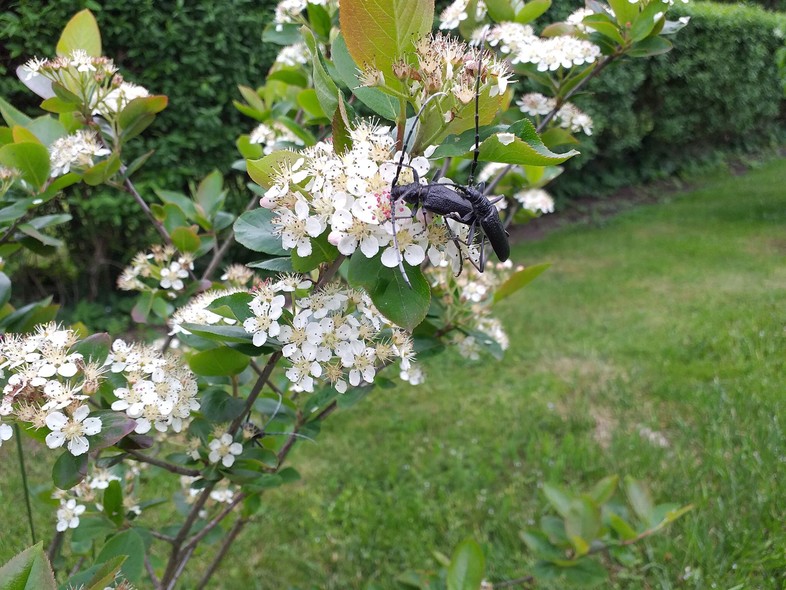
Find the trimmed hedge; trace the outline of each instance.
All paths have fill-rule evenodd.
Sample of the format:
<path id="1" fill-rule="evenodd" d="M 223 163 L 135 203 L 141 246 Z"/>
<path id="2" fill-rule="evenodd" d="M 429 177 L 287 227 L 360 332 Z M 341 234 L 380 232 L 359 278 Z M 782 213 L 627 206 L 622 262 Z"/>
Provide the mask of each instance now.
<path id="1" fill-rule="evenodd" d="M 691 22 L 674 38 L 675 48 L 663 56 L 642 60 L 628 60 L 611 67 L 589 85 L 589 93 L 576 98 L 576 103 L 594 117 L 597 134 L 581 141 L 582 155 L 568 163 L 568 170 L 552 185 L 556 194 L 563 197 L 598 194 L 621 187 L 670 175 L 689 165 L 718 159 L 723 152 L 761 148 L 782 141 L 786 128 L 782 117 L 783 89 L 774 54 L 785 44 L 776 30 L 785 30 L 784 17 L 755 7 L 700 2 L 675 6 L 675 16 L 691 16 Z"/>

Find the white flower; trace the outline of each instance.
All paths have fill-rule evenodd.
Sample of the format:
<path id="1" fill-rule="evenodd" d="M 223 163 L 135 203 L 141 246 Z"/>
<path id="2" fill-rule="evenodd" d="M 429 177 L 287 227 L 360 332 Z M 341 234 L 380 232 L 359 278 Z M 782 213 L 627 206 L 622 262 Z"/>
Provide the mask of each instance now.
<path id="1" fill-rule="evenodd" d="M 209 444 L 210 452 L 208 458 L 211 463 L 216 463 L 220 461 L 224 466 L 228 468 L 232 466 L 235 460 L 235 456 L 240 455 L 243 450 L 242 444 L 233 441 L 232 436 L 228 433 L 223 433 L 220 438 L 211 440 Z"/>
<path id="2" fill-rule="evenodd" d="M 13 433 L 13 429 L 9 424 L 0 423 L 0 448 L 3 443 L 11 438 Z"/>
<path id="3" fill-rule="evenodd" d="M 73 529 L 77 528 L 80 522 L 79 517 L 85 510 L 85 506 L 77 504 L 75 499 L 71 498 L 66 501 L 61 501 L 60 507 L 56 512 L 57 520 L 56 530 L 59 532 L 63 532 L 70 528 Z"/>
<path id="4" fill-rule="evenodd" d="M 523 208 L 533 212 L 546 214 L 547 213 L 553 213 L 555 204 L 552 197 L 545 191 L 541 189 L 528 189 L 514 194 L 514 198 L 520 203 Z"/>
<path id="5" fill-rule="evenodd" d="M 50 177 L 57 177 L 70 172 L 72 168 L 82 170 L 92 167 L 94 163 L 94 158 L 108 155 L 112 152 L 103 145 L 94 131 L 86 130 L 79 130 L 75 133 L 55 140 L 49 147 L 51 172 Z"/>
<path id="6" fill-rule="evenodd" d="M 102 428 L 101 418 L 88 418 L 89 410 L 88 405 L 82 405 L 75 410 L 70 418 L 58 411 L 50 413 L 46 418 L 46 426 L 52 431 L 46 437 L 46 443 L 49 448 L 54 449 L 60 447 L 67 441 L 67 448 L 72 455 L 76 456 L 86 453 L 89 449 L 89 442 L 86 437 L 98 434 Z"/>

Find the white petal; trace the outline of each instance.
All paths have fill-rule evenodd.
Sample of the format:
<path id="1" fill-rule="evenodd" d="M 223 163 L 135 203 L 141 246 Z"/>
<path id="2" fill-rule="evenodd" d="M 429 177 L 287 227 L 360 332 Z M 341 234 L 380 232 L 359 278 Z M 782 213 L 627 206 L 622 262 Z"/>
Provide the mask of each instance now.
<path id="1" fill-rule="evenodd" d="M 68 420 L 64 414 L 60 412 L 53 412 L 46 417 L 45 422 L 47 426 L 50 430 L 56 431 L 60 430 L 67 424 Z"/>
<path id="2" fill-rule="evenodd" d="M 395 268 L 399 263 L 399 254 L 397 250 L 393 247 L 388 247 L 383 253 L 381 257 L 381 261 L 383 265 L 389 268 Z"/>
<path id="3" fill-rule="evenodd" d="M 415 266 L 420 265 L 424 261 L 425 257 L 425 252 L 423 248 L 419 245 L 415 244 L 410 244 L 404 251 L 404 258 L 410 265 Z"/>
<path id="4" fill-rule="evenodd" d="M 82 422 L 89 414 L 89 407 L 86 405 L 81 405 L 73 414 L 73 419 L 78 422 Z"/>
<path id="5" fill-rule="evenodd" d="M 222 459 L 222 464 L 226 467 L 228 468 L 232 466 L 235 460 L 235 456 L 232 454 L 226 454 Z"/>
<path id="6" fill-rule="evenodd" d="M 97 434 L 101 431 L 102 427 L 102 423 L 100 418 L 95 417 L 93 418 L 88 418 L 83 421 L 83 425 L 84 433 L 89 436 Z"/>
<path id="7" fill-rule="evenodd" d="M 72 439 L 68 442 L 68 449 L 72 455 L 77 456 L 81 455 L 85 453 L 89 450 L 89 442 L 85 437 L 81 436 L 77 436 Z"/>
<path id="8" fill-rule="evenodd" d="M 50 449 L 54 449 L 62 446 L 65 439 L 63 433 L 59 431 L 55 431 L 47 435 L 45 440 L 47 445 Z"/>

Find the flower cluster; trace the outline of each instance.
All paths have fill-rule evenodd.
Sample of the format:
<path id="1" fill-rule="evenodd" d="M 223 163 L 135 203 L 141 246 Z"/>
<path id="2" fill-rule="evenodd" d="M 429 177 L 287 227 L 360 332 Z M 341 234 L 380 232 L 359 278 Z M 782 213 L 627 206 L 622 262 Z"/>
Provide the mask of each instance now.
<path id="1" fill-rule="evenodd" d="M 572 132 L 582 132 L 587 135 L 592 135 L 593 127 L 593 122 L 590 116 L 579 109 L 571 103 L 564 103 L 556 113 L 554 119 L 560 126 Z M 520 109 L 523 113 L 535 117 L 545 116 L 556 108 L 557 103 L 556 99 L 548 97 L 539 93 L 529 93 L 522 96 L 517 102 Z"/>
<path id="2" fill-rule="evenodd" d="M 118 287 L 123 290 L 149 291 L 166 290 L 171 298 L 175 298 L 178 291 L 182 291 L 185 287 L 184 279 L 189 278 L 189 271 L 193 270 L 193 258 L 188 254 L 180 254 L 173 246 L 165 246 L 157 245 L 152 247 L 150 253 L 140 252 L 134 257 L 130 266 L 125 269 L 118 280 Z"/>
<path id="3" fill-rule="evenodd" d="M 414 217 L 402 200 L 396 203 L 396 240 L 393 239 L 392 209 L 390 189 L 399 167 L 397 163 L 402 157 L 400 153 L 393 155 L 394 141 L 388 128 L 361 123 L 350 132 L 353 148 L 342 154 L 337 154 L 332 143 L 321 142 L 305 149 L 296 163 L 283 165 L 277 173 L 275 181 L 261 200 L 261 205 L 276 212 L 273 222 L 281 236 L 284 248 L 296 249 L 298 256 L 309 256 L 312 251 L 312 240 L 328 230 L 328 239 L 343 255 L 350 255 L 359 249 L 363 256 L 371 258 L 382 252 L 382 264 L 394 268 L 402 258 L 412 265 L 420 265 L 428 255 L 433 264 L 447 258 L 455 262 L 460 254 L 451 239 L 449 230 L 443 222 L 428 215 Z M 428 161 L 420 156 L 411 160 L 405 155 L 397 184 L 404 185 L 413 182 L 413 169 L 422 181 L 428 169 Z"/>
<path id="4" fill-rule="evenodd" d="M 440 23 L 439 28 L 445 30 L 452 30 L 458 28 L 461 23 L 469 17 L 468 10 L 470 0 L 454 0 L 454 2 L 447 6 L 440 15 Z M 477 0 L 473 21 L 480 21 L 485 17 L 487 10 L 484 0 Z"/>
<path id="5" fill-rule="evenodd" d="M 574 67 L 592 63 L 600 56 L 600 48 L 589 41 L 568 35 L 542 38 L 535 35 L 531 26 L 508 22 L 494 26 L 486 35 L 488 43 L 493 47 L 499 46 L 501 52 L 509 55 L 512 63 L 535 64 L 538 71 L 555 71 L 561 68 L 570 69 Z M 482 31 L 477 31 L 472 36 L 478 38 L 482 35 Z"/>
<path id="6" fill-rule="evenodd" d="M 304 145 L 303 141 L 299 138 L 288 128 L 283 124 L 274 120 L 271 124 L 261 123 L 251 132 L 249 140 L 251 144 L 261 144 L 263 147 L 263 153 L 267 155 L 271 153 L 276 149 L 287 147 L 287 144 L 301 147 Z"/>
<path id="7" fill-rule="evenodd" d="M 521 270 L 522 266 L 514 269 L 512 262 L 509 260 L 503 263 L 487 264 L 484 274 L 480 273 L 473 267 L 467 267 L 458 277 L 446 266 L 437 266 L 427 269 L 427 276 L 432 286 L 433 293 L 440 297 L 446 308 L 450 310 L 450 315 L 447 319 L 452 328 L 451 339 L 463 357 L 473 360 L 478 360 L 482 348 L 492 341 L 500 350 L 506 350 L 509 345 L 509 340 L 498 319 L 491 315 L 494 293 L 501 284 L 507 280 L 514 270 Z"/>
<path id="8" fill-rule="evenodd" d="M 169 321 L 171 328 L 170 334 L 189 333 L 182 325 L 183 324 L 218 325 L 216 324 L 233 325 L 237 321 L 215 313 L 208 308 L 215 300 L 245 290 L 237 288 L 232 289 L 217 289 L 204 292 L 197 295 L 190 300 L 188 304 L 178 309 L 171 317 Z"/>
<path id="9" fill-rule="evenodd" d="M 309 283 L 295 276 L 286 276 L 275 282 L 265 282 L 258 287 L 249 306 L 254 315 L 243 323 L 246 331 L 254 336 L 254 343 L 259 345 L 274 337 L 282 346 L 282 354 L 291 364 L 285 373 L 296 391 L 312 392 L 318 379 L 331 384 L 340 393 L 346 392 L 348 387 L 373 382 L 378 368 L 399 360 L 402 369 L 409 370 L 414 356 L 413 343 L 408 334 L 393 327 L 377 310 L 364 292 L 332 284 L 313 292 L 306 291 L 306 296 L 298 296 Z"/>
<path id="10" fill-rule="evenodd" d="M 513 197 L 520 203 L 521 207 L 534 213 L 538 213 L 542 214 L 553 213 L 555 205 L 552 197 L 544 189 L 528 189 L 517 192 Z"/>
<path id="11" fill-rule="evenodd" d="M 95 158 L 108 155 L 112 152 L 101 141 L 96 132 L 89 130 L 78 130 L 74 134 L 56 139 L 49 147 L 50 163 L 50 176 L 54 178 L 68 173 L 73 170 L 78 171 L 83 171 L 93 166 Z"/>
<path id="12" fill-rule="evenodd" d="M 46 428 L 50 431 L 46 438 L 47 447 L 54 449 L 65 445 L 74 456 L 86 453 L 90 447 L 89 437 L 100 433 L 102 429 L 101 418 L 89 417 L 90 411 L 85 401 L 89 395 L 97 391 L 104 367 L 72 350 L 78 339 L 76 332 L 52 323 L 38 326 L 35 332 L 28 334 L 6 334 L 0 344 L 0 366 L 3 370 L 3 395 L 0 401 L 0 419 L 11 419 L 28 424 L 33 428 Z M 0 444 L 12 436 L 9 424 L 0 424 Z"/>
<path id="13" fill-rule="evenodd" d="M 592 10 L 585 8 L 579 8 L 568 16 L 565 20 L 565 23 L 576 27 L 581 33 L 589 33 L 591 32 L 590 28 L 583 24 L 583 20 L 588 16 L 595 14 Z"/>
<path id="14" fill-rule="evenodd" d="M 94 114 L 98 114 L 106 118 L 112 117 L 124 109 L 130 101 L 136 98 L 149 96 L 145 88 L 124 81 L 112 60 L 106 57 L 94 57 L 89 55 L 83 49 L 76 49 L 67 54 L 50 59 L 33 58 L 20 68 L 20 79 L 45 99 L 55 96 L 50 83 L 57 83 L 79 98 L 83 104 Z"/>
<path id="15" fill-rule="evenodd" d="M 335 11 L 339 5 L 339 0 L 282 0 L 276 5 L 274 21 L 277 25 L 299 22 L 301 13 L 306 9 L 309 3 L 322 6 L 331 11 Z"/>
<path id="16" fill-rule="evenodd" d="M 136 421 L 135 433 L 146 433 L 153 427 L 160 432 L 165 432 L 170 426 L 176 432 L 180 432 L 192 412 L 199 409 L 199 403 L 196 396 L 198 390 L 196 379 L 192 372 L 171 355 L 163 355 L 154 347 L 142 344 L 131 344 L 119 339 L 114 341 L 107 362 L 112 373 L 121 374 L 125 379 L 126 383 L 124 387 L 115 388 L 113 392 L 116 399 L 111 406 L 113 410 L 122 412 Z"/>
<path id="17" fill-rule="evenodd" d="M 280 51 L 275 60 L 275 63 L 290 67 L 295 67 L 309 63 L 310 56 L 306 44 L 302 42 L 283 47 Z"/>

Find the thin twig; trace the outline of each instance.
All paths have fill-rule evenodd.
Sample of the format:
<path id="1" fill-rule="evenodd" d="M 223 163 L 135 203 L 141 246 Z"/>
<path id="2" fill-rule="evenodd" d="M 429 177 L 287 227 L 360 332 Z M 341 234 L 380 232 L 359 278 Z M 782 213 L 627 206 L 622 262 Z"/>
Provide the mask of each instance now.
<path id="1" fill-rule="evenodd" d="M 227 516 L 228 516 L 237 505 L 245 499 L 246 495 L 247 494 L 241 493 L 235 496 L 231 502 L 198 532 L 185 543 L 182 550 L 186 551 L 195 546 L 200 541 Z"/>
<path id="2" fill-rule="evenodd" d="M 234 230 L 231 228 L 223 243 L 215 252 L 203 274 L 202 281 L 209 280 L 222 261 L 228 250 L 234 241 Z M 251 211 L 256 203 L 259 197 L 255 194 L 243 212 Z M 216 235 L 216 243 L 218 239 Z"/>
<path id="3" fill-rule="evenodd" d="M 166 229 L 160 221 L 155 217 L 147 203 L 142 197 L 129 177 L 126 177 L 122 186 L 134 199 L 154 226 L 166 244 L 172 245 L 171 237 Z M 122 165 L 120 170 L 121 174 L 125 174 L 127 169 Z"/>
<path id="4" fill-rule="evenodd" d="M 174 541 L 174 537 L 161 533 L 152 529 L 147 529 L 147 532 L 153 537 L 166 542 L 171 543 Z"/>
<path id="5" fill-rule="evenodd" d="M 54 561 L 58 554 L 64 537 L 64 533 L 60 531 L 57 531 L 54 536 L 48 548 L 47 552 L 47 556 L 50 563 L 54 563 Z"/>
<path id="6" fill-rule="evenodd" d="M 195 590 L 202 590 L 207 587 L 209 581 L 219 566 L 221 562 L 228 552 L 230 547 L 242 529 L 248 521 L 244 518 L 239 518 L 235 523 L 224 540 L 218 552 L 199 582 Z"/>
<path id="7" fill-rule="evenodd" d="M 325 270 L 320 277 L 314 289 L 316 291 L 318 290 L 330 281 L 335 275 L 339 268 L 346 258 L 346 255 L 339 255 Z"/>
<path id="8" fill-rule="evenodd" d="M 27 475 L 24 457 L 24 453 L 21 441 L 21 434 L 18 424 L 14 424 L 14 431 L 22 480 L 23 491 L 26 505 L 27 516 L 29 525 L 32 543 L 34 546 L 36 543 L 36 536 L 30 499 L 30 493 L 28 487 Z"/>
<path id="9" fill-rule="evenodd" d="M 76 563 L 73 567 L 69 574 L 69 578 L 72 577 L 78 573 L 86 558 L 83 555 Z"/>
<path id="10" fill-rule="evenodd" d="M 177 581 L 182 574 L 184 569 L 195 549 L 196 548 L 190 548 L 186 553 L 182 561 L 178 566 L 172 579 L 167 586 L 165 590 L 173 590 Z"/>
<path id="11" fill-rule="evenodd" d="M 243 410 L 235 419 L 231 424 L 228 430 L 230 434 L 234 435 L 242 424 L 253 407 L 255 402 L 268 380 L 279 359 L 282 357 L 282 353 L 278 350 L 270 356 L 267 363 L 261 373 L 249 395 Z"/>
<path id="12" fill-rule="evenodd" d="M 194 477 L 197 477 L 201 475 L 201 471 L 196 469 L 189 468 L 171 463 L 157 458 L 146 455 L 134 449 L 126 449 L 125 452 L 138 461 L 151 464 L 176 474 Z"/>
<path id="13" fill-rule="evenodd" d="M 144 564 L 147 572 L 155 588 L 159 586 L 159 581 L 156 575 L 148 554 L 149 553 L 145 552 L 144 557 Z"/>
<path id="14" fill-rule="evenodd" d="M 531 576 L 527 576 L 515 579 L 508 580 L 500 582 L 494 582 L 493 585 L 494 588 L 501 588 L 533 583 L 535 580 L 534 576 L 529 575 Z"/>

